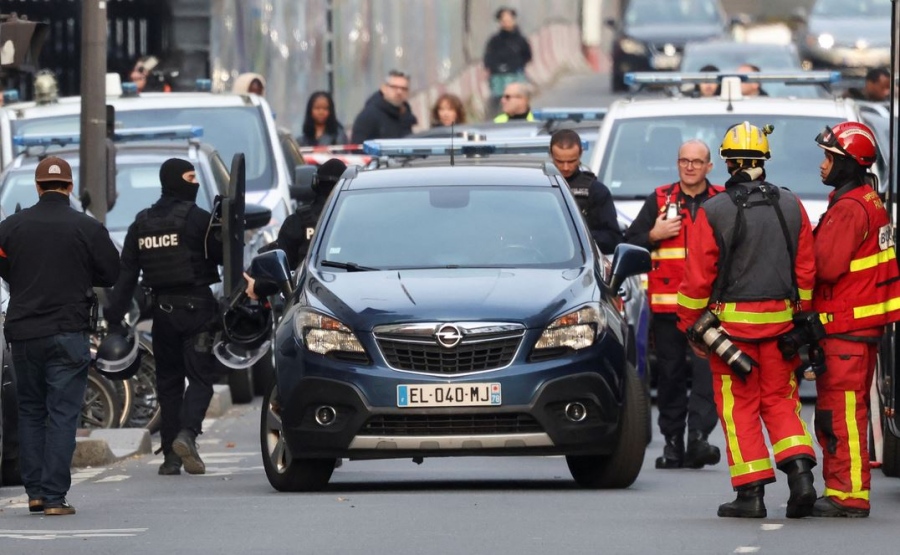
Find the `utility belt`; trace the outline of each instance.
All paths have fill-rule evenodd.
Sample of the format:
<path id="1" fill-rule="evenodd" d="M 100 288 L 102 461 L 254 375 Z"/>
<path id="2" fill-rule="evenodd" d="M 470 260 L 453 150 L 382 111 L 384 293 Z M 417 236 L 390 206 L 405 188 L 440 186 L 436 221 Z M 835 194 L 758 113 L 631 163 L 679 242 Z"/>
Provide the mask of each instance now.
<path id="1" fill-rule="evenodd" d="M 192 312 L 202 310 L 218 311 L 219 305 L 215 299 L 191 295 L 160 294 L 154 295 L 154 304 L 164 311 L 169 313 L 176 309 Z"/>

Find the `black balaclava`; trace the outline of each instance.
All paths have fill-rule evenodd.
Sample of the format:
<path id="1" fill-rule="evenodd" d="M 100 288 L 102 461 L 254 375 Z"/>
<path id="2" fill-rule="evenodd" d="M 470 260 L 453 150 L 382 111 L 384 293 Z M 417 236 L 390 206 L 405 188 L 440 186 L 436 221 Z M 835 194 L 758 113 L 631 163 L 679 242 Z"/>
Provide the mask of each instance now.
<path id="1" fill-rule="evenodd" d="M 855 160 L 848 156 L 833 154 L 832 157 L 833 162 L 831 170 L 827 176 L 823 179 L 823 184 L 833 187 L 838 188 L 851 183 L 863 184 L 864 180 L 866 169 L 858 164 Z"/>
<path id="2" fill-rule="evenodd" d="M 199 188 L 198 184 L 189 182 L 184 180 L 183 175 L 187 172 L 195 171 L 194 165 L 184 159 L 172 158 L 165 161 L 160 168 L 160 180 L 162 188 L 162 196 L 166 196 L 175 198 L 179 200 L 195 202 Z"/>
<path id="3" fill-rule="evenodd" d="M 317 178 L 314 190 L 319 200 L 324 200 L 330 193 L 332 189 L 345 171 L 347 167 L 344 162 L 336 158 L 332 158 L 323 163 L 317 170 Z"/>

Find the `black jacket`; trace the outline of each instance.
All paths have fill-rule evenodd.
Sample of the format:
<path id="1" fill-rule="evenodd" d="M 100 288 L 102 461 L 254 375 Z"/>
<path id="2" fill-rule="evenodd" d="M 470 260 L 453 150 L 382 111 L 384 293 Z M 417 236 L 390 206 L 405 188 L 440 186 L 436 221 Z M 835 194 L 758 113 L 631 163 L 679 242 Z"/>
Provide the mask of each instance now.
<path id="1" fill-rule="evenodd" d="M 133 223 L 127 232 L 121 257 L 121 273 L 113 291 L 109 296 L 109 304 L 105 309 L 105 315 L 110 324 L 119 324 L 129 308 L 140 273 L 138 238 Z M 223 247 L 220 234 L 211 232 L 207 233 L 211 217 L 210 213 L 195 204 L 187 215 L 187 226 L 185 230 L 185 241 L 193 251 L 205 254 L 212 264 L 221 265 L 223 257 Z M 152 206 L 161 208 L 174 207 L 178 199 L 164 195 Z M 167 291 L 163 293 L 188 295 L 199 291 L 209 292 L 208 285 L 180 290 Z M 162 291 L 153 291 L 157 294 Z"/>
<path id="2" fill-rule="evenodd" d="M 526 38 L 517 29 L 513 31 L 501 30 L 490 38 L 485 48 L 483 64 L 491 74 L 516 73 L 522 71 L 532 58 L 532 51 Z"/>
<path id="3" fill-rule="evenodd" d="M 5 331 L 8 341 L 18 341 L 50 336 L 60 333 L 84 331 L 88 329 L 90 306 L 88 294 L 92 287 L 110 287 L 119 275 L 119 256 L 106 228 L 98 221 L 71 208 L 68 195 L 56 192 L 45 192 L 35 205 L 10 216 L 0 224 L 0 276 L 9 283 L 10 301 L 5 323 Z"/>
<path id="4" fill-rule="evenodd" d="M 308 137 L 304 134 L 298 135 L 297 140 L 299 145 L 304 147 L 315 146 L 323 146 L 344 145 L 349 143 L 349 141 L 345 130 L 342 124 L 338 123 L 336 133 L 332 134 L 326 131 L 317 139 L 313 137 Z"/>
<path id="5" fill-rule="evenodd" d="M 402 109 L 387 102 L 379 89 L 368 99 L 363 109 L 357 116 L 353 124 L 351 140 L 355 143 L 360 143 L 370 139 L 387 139 L 402 138 L 410 134 L 417 120 L 408 103 L 404 103 Z"/>
<path id="6" fill-rule="evenodd" d="M 574 194 L 574 189 L 581 188 L 582 182 L 587 182 L 588 195 L 586 201 L 575 195 L 591 234 L 603 254 L 612 254 L 616 246 L 623 241 L 623 235 L 618 222 L 616 209 L 609 189 L 589 172 L 576 171 L 567 181 Z"/>
<path id="7" fill-rule="evenodd" d="M 311 205 L 301 207 L 286 218 L 278 232 L 277 241 L 278 248 L 284 251 L 288 257 L 289 267 L 293 269 L 297 268 L 307 254 L 309 246 L 326 198 L 317 198 Z"/>

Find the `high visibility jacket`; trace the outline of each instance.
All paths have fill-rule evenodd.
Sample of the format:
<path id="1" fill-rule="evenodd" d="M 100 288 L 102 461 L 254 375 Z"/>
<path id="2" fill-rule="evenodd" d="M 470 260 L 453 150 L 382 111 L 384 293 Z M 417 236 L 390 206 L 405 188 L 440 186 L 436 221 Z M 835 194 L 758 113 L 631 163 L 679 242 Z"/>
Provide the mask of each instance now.
<path id="1" fill-rule="evenodd" d="M 685 263 L 684 277 L 677 293 L 679 328 L 685 331 L 691 327 L 707 307 L 717 314 L 723 328 L 733 337 L 748 339 L 770 339 L 791 330 L 794 310 L 804 310 L 811 299 L 815 276 L 815 265 L 811 225 L 799 199 L 787 190 L 779 189 L 779 203 L 789 223 L 793 220 L 798 224 L 792 233 L 796 234 L 794 268 L 800 299 L 795 305 L 790 299 L 791 283 L 781 283 L 776 287 L 764 285 L 774 281 L 789 282 L 790 268 L 777 267 L 787 263 L 787 248 L 784 235 L 775 210 L 767 205 L 746 209 L 745 214 L 753 211 L 753 217 L 748 219 L 749 240 L 740 242 L 730 259 L 732 273 L 723 291 L 721 303 L 710 306 L 713 287 L 727 253 L 720 250 L 719 240 L 726 250 L 730 248 L 731 235 L 722 237 L 723 218 L 721 212 L 736 208 L 730 198 L 723 194 L 702 204 L 688 240 L 688 253 Z M 759 182 L 741 184 L 750 188 L 758 188 Z M 760 276 L 765 282 L 757 278 L 746 281 L 748 275 Z"/>
<path id="2" fill-rule="evenodd" d="M 892 230 L 888 215 L 877 192 L 868 185 L 862 185 L 838 195 L 839 190 L 831 193 L 829 206 L 815 232 L 819 276 L 813 298 L 813 309 L 820 313 L 820 318 L 829 334 L 839 334 L 875 328 L 900 320 L 900 271 L 897 263 Z"/>
<path id="3" fill-rule="evenodd" d="M 677 236 L 659 242 L 657 247 L 651 251 L 652 269 L 648 276 L 648 291 L 650 299 L 651 311 L 655 313 L 675 313 L 677 308 L 677 292 L 683 278 L 685 258 L 687 250 L 687 241 L 695 222 L 690 213 L 681 202 L 681 186 L 677 183 L 661 186 L 654 190 L 659 214 L 666 214 L 670 205 L 675 205 L 682 218 L 680 231 Z M 710 184 L 707 188 L 709 198 L 724 190 L 724 187 Z"/>
<path id="4" fill-rule="evenodd" d="M 493 120 L 494 123 L 506 123 L 510 121 L 517 121 L 522 120 L 530 122 L 536 121 L 532 113 L 529 109 L 529 111 L 524 118 L 511 118 L 507 113 L 502 113 L 496 116 Z"/>

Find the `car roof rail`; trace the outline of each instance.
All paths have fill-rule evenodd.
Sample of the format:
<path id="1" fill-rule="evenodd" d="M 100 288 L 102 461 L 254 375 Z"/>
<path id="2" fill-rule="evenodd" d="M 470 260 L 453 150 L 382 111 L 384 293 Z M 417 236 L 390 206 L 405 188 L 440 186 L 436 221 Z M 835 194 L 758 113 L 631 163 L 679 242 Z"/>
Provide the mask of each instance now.
<path id="1" fill-rule="evenodd" d="M 469 156 L 488 156 L 494 154 L 544 154 L 548 152 L 550 141 L 550 135 L 492 140 L 485 140 L 483 134 L 470 139 L 453 137 L 441 138 L 369 140 L 363 143 L 363 149 L 366 154 L 382 157 L 419 157 L 456 155 Z M 588 142 L 582 139 L 582 149 L 588 149 Z"/>
<path id="2" fill-rule="evenodd" d="M 812 84 L 829 85 L 837 83 L 842 79 L 839 71 L 809 71 L 755 72 L 724 72 L 636 72 L 626 73 L 624 77 L 625 84 L 640 89 L 649 86 L 674 86 L 687 84 L 710 83 L 721 83 L 726 77 L 737 77 L 741 82 L 770 83 L 781 83 L 789 85 L 808 85 Z"/>
<path id="3" fill-rule="evenodd" d="M 540 121 L 572 121 L 578 123 L 584 121 L 602 121 L 608 113 L 609 109 L 605 107 L 597 108 L 577 108 L 551 107 L 535 109 L 532 112 L 534 119 Z"/>
<path id="4" fill-rule="evenodd" d="M 200 126 L 184 125 L 180 126 L 168 126 L 133 128 L 114 130 L 113 141 L 119 143 L 142 141 L 167 140 L 192 140 L 202 138 L 204 129 Z M 80 133 L 63 133 L 49 134 L 33 133 L 35 134 L 14 135 L 13 144 L 20 147 L 38 147 L 63 146 L 80 143 Z"/>

